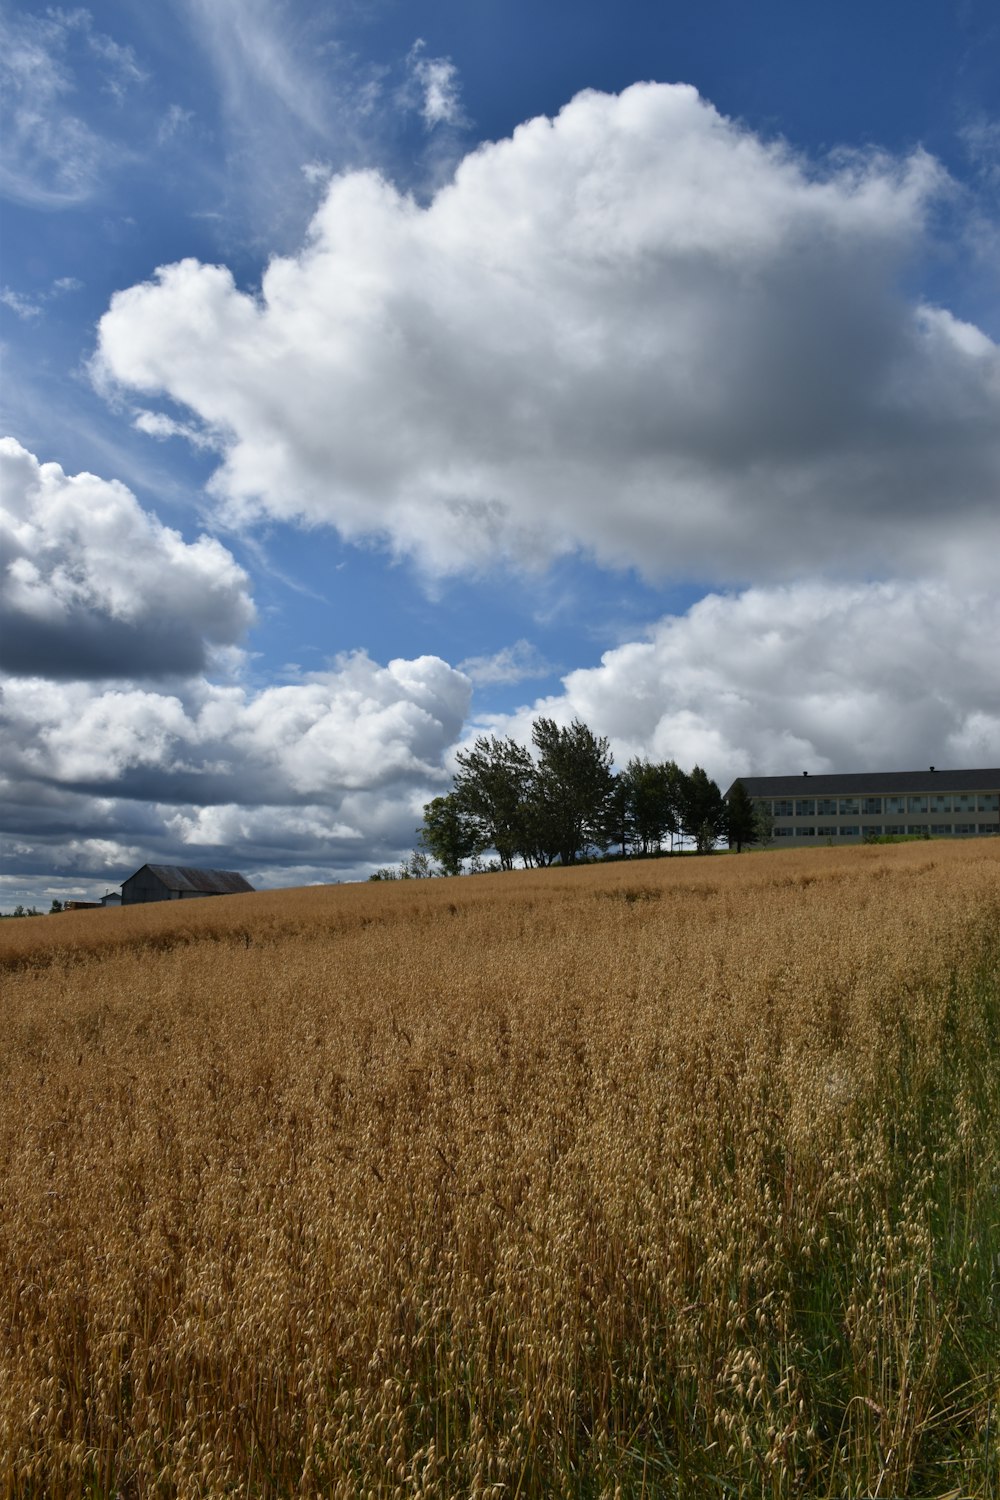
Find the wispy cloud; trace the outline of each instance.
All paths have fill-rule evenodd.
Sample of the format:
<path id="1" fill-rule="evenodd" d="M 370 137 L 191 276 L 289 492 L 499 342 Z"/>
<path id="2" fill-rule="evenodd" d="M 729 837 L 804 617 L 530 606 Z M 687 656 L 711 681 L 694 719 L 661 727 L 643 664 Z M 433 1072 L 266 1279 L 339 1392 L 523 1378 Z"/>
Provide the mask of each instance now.
<path id="1" fill-rule="evenodd" d="M 30 297 L 7 286 L 0 289 L 0 303 L 6 306 L 23 320 L 32 320 L 42 315 L 45 304 L 82 288 L 83 284 L 79 279 L 71 276 L 57 278 L 48 289 L 36 293 Z"/>
<path id="2" fill-rule="evenodd" d="M 165 145 L 184 133 L 190 126 L 194 118 L 193 112 L 184 108 L 176 103 L 172 103 L 162 117 L 158 126 L 156 134 L 157 144 L 161 146 Z"/>
<path id="3" fill-rule="evenodd" d="M 132 423 L 133 429 L 159 440 L 165 440 L 172 437 L 182 437 L 196 448 L 217 450 L 220 446 L 219 440 L 214 438 L 201 427 L 195 424 L 179 422 L 165 414 L 139 408 L 134 415 Z"/>
<path id="4" fill-rule="evenodd" d="M 7 307 L 21 319 L 27 321 L 39 317 L 42 311 L 40 304 L 29 299 L 5 286 L 0 291 L 0 303 Z"/>
<path id="5" fill-rule="evenodd" d="M 368 157 L 362 95 L 369 78 L 341 57 L 327 17 L 305 16 L 264 0 L 182 0 L 192 38 L 203 53 L 215 82 L 213 108 L 218 111 L 220 154 L 214 165 L 216 198 L 230 229 L 260 241 L 273 251 L 287 235 L 297 233 L 315 205 L 317 168 L 324 172 Z M 176 129 L 188 123 L 177 117 Z"/>
<path id="6" fill-rule="evenodd" d="M 533 644 L 524 639 L 520 639 L 513 644 L 493 654 L 469 657 L 459 663 L 459 668 L 476 686 L 491 685 L 511 685 L 528 680 L 544 678 L 551 675 L 554 669 Z"/>
<path id="7" fill-rule="evenodd" d="M 407 64 L 410 78 L 420 92 L 420 114 L 429 129 L 441 124 L 461 125 L 464 121 L 460 100 L 460 87 L 457 69 L 451 59 L 444 57 L 433 58 L 426 55 L 426 44 L 421 37 L 413 45 L 407 59 Z"/>
<path id="8" fill-rule="evenodd" d="M 112 165 L 131 155 L 129 146 L 99 133 L 88 119 L 84 91 L 78 76 L 83 56 L 96 63 L 102 89 L 120 102 L 130 87 L 147 80 L 131 49 L 94 30 L 90 13 L 82 8 L 69 11 L 53 8 L 40 15 L 19 15 L 0 19 L 0 118 L 5 146 L 0 172 L 0 192 L 11 199 L 38 207 L 58 208 L 76 205 L 91 197 Z"/>

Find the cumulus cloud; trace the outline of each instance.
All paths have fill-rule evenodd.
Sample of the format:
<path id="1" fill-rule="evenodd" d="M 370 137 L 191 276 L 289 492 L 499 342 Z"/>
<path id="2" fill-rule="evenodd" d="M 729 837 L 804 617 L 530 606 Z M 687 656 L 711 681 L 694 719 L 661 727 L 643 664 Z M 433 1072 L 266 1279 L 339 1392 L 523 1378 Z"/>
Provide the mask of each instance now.
<path id="1" fill-rule="evenodd" d="M 460 734 L 472 689 L 468 678 L 436 657 L 393 660 L 383 667 L 359 652 L 298 683 L 257 692 L 196 679 L 175 693 L 11 677 L 3 684 L 0 760 L 4 768 L 4 823 L 12 839 L 24 841 L 18 860 L 62 868 L 73 862 L 72 840 L 109 839 L 169 861 L 234 865 L 255 862 L 323 865 L 327 871 L 358 869 L 412 846 L 423 800 L 449 783 L 443 759 Z"/>
<path id="2" fill-rule="evenodd" d="M 191 544 L 143 509 L 125 485 L 86 473 L 68 477 L 57 463 L 43 464 L 13 439 L 0 439 L 0 667 L 17 674 L 40 674 L 53 679 L 128 677 L 149 678 L 201 672 L 215 649 L 236 645 L 255 617 L 246 574 L 220 542 L 203 535 Z"/>
<path id="3" fill-rule="evenodd" d="M 406 780 L 440 777 L 440 755 L 459 733 L 469 696 L 469 679 L 436 657 L 397 659 L 382 668 L 361 652 L 340 658 L 331 670 L 309 675 L 303 682 L 267 688 L 253 695 L 244 686 L 216 684 L 198 678 L 172 694 L 134 687 L 96 689 L 85 683 L 59 684 L 35 677 L 6 682 L 4 715 L 9 729 L 8 766 L 68 786 L 123 789 L 145 798 L 186 800 L 203 805 L 234 800 L 234 786 L 241 788 L 240 801 L 288 803 Z"/>
<path id="4" fill-rule="evenodd" d="M 984 334 L 942 309 L 907 302 L 901 280 L 948 178 L 929 156 L 851 155 L 815 164 L 721 116 L 690 87 L 639 84 L 616 96 L 581 93 L 553 120 L 540 118 L 473 152 L 425 208 L 370 171 L 335 177 L 299 254 L 272 260 L 257 296 L 239 290 L 229 270 L 188 259 L 115 296 L 101 323 L 95 370 L 102 379 L 183 404 L 225 439 L 225 457 L 210 488 L 229 518 L 268 516 L 333 524 L 347 537 L 378 535 L 434 572 L 483 567 L 503 556 L 528 566 L 580 547 L 604 563 L 725 583 L 787 578 L 804 569 L 855 576 L 924 571 L 948 554 L 957 568 L 995 539 L 1000 457 L 1000 349 Z"/>
<path id="5" fill-rule="evenodd" d="M 560 692 L 512 715 L 489 720 L 488 728 L 529 742 L 531 720 L 541 712 L 565 723 L 577 716 L 610 738 L 618 765 L 634 754 L 704 766 L 726 786 L 736 775 L 913 768 L 929 764 L 956 767 L 1000 764 L 1000 596 L 993 590 L 967 595 L 937 580 L 839 586 L 810 582 L 706 596 L 682 616 L 667 617 L 650 630 L 648 637 L 606 652 L 598 666 L 570 673 Z"/>
<path id="6" fill-rule="evenodd" d="M 324 672 L 258 692 L 196 679 L 171 692 L 22 678 L 4 684 L 0 755 L 8 863 L 25 877 L 106 880 L 148 859 L 242 869 L 255 883 L 286 884 L 360 876 L 412 848 L 424 801 L 448 787 L 455 749 L 480 730 L 511 734 L 527 745 L 533 718 L 543 713 L 565 723 L 577 716 L 610 738 L 618 766 L 635 754 L 701 764 L 726 785 L 738 774 L 989 765 L 1000 762 L 1000 600 L 995 591 L 963 592 L 937 580 L 852 585 L 804 582 L 706 596 L 682 615 L 664 618 L 639 639 L 606 652 L 599 665 L 567 674 L 561 692 L 535 700 L 517 713 L 468 722 L 472 675 L 431 656 L 379 665 L 363 653 L 340 657 Z M 11 899 L 29 899 L 28 884 Z"/>

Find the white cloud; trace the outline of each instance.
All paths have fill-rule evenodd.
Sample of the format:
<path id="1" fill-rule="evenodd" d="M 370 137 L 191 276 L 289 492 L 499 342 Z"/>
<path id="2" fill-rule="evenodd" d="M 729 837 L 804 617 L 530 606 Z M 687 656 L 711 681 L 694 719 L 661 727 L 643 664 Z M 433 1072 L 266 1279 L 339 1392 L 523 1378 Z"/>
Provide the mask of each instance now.
<path id="1" fill-rule="evenodd" d="M 553 669 L 534 645 L 521 638 L 511 646 L 505 647 L 492 655 L 468 657 L 459 663 L 459 668 L 478 686 L 497 684 L 515 684 L 522 681 L 549 676 Z"/>
<path id="2" fill-rule="evenodd" d="M 0 118 L 5 148 L 0 166 L 0 192 L 13 199 L 39 207 L 58 208 L 76 205 L 91 197 L 109 167 L 129 154 L 128 148 L 99 134 L 84 117 L 83 106 L 73 98 L 77 93 L 75 49 L 82 44 L 98 63 L 105 88 L 120 101 L 129 85 L 146 80 L 131 49 L 94 30 L 89 12 L 81 8 L 67 10 L 51 7 L 41 14 L 0 17 Z"/>
<path id="3" fill-rule="evenodd" d="M 191 544 L 143 510 L 126 486 L 87 473 L 68 477 L 57 463 L 42 464 L 12 438 L 0 439 L 0 554 L 0 664 L 10 671 L 58 678 L 159 676 L 203 671 L 213 648 L 228 648 L 238 643 L 255 616 L 247 576 L 219 541 L 204 535 Z"/>
<path id="4" fill-rule="evenodd" d="M 528 567 L 579 547 L 606 563 L 724 582 L 786 578 L 804 570 L 864 577 L 947 565 L 966 572 L 996 544 L 1000 454 L 1000 350 L 979 330 L 903 297 L 902 270 L 922 249 L 927 213 L 949 182 L 929 157 L 844 156 L 817 166 L 725 119 L 686 86 L 636 85 L 618 97 L 582 93 L 554 120 L 534 119 L 503 141 L 476 149 L 426 208 L 369 171 L 334 178 L 300 253 L 272 260 L 257 297 L 238 290 L 228 269 L 187 260 L 116 296 L 101 323 L 97 371 L 147 396 L 167 395 L 226 436 L 226 455 L 210 487 L 229 519 L 265 515 L 334 524 L 348 537 L 379 535 L 435 572 L 488 566 L 506 556 Z"/>
<path id="5" fill-rule="evenodd" d="M 61 684 L 38 677 L 7 680 L 4 691 L 8 767 L 12 773 L 41 778 L 68 787 L 101 787 L 116 796 L 124 779 L 145 800 L 199 803 L 288 804 L 367 791 L 396 783 L 414 784 L 440 779 L 441 756 L 459 734 L 469 700 L 469 679 L 437 658 L 398 659 L 381 668 L 362 652 L 339 658 L 329 671 L 311 674 L 301 683 L 267 688 L 254 695 L 240 685 L 219 685 L 198 678 L 167 694 L 148 689 L 95 687 L 84 682 Z"/>
<path id="6" fill-rule="evenodd" d="M 42 309 L 40 304 L 5 286 L 0 289 L 0 303 L 8 307 L 16 316 L 25 321 L 29 321 L 41 315 Z"/>
<path id="7" fill-rule="evenodd" d="M 69 293 L 82 289 L 83 283 L 75 277 L 67 276 L 54 280 L 48 288 L 36 293 L 34 299 L 6 286 L 0 287 L 0 304 L 5 305 L 21 319 L 29 322 L 43 313 L 43 305 Z"/>
<path id="8" fill-rule="evenodd" d="M 567 674 L 562 689 L 511 714 L 469 723 L 470 676 L 431 656 L 378 665 L 363 653 L 338 658 L 328 670 L 263 691 L 193 679 L 172 693 L 22 678 L 4 683 L 0 759 L 8 858 L 12 868 L 37 881 L 67 869 L 107 880 L 116 861 L 120 879 L 145 858 L 238 868 L 260 884 L 361 877 L 373 866 L 393 862 L 413 846 L 424 800 L 449 785 L 447 767 L 463 738 L 488 729 L 530 743 L 531 721 L 543 713 L 565 723 L 577 716 L 610 738 L 618 766 L 637 753 L 702 765 L 725 785 L 738 774 L 988 765 L 1000 763 L 1000 600 L 995 591 L 966 594 L 939 581 L 845 585 L 802 583 L 705 596 L 684 615 L 662 619 L 641 639 L 606 652 L 599 665 Z"/>
<path id="9" fill-rule="evenodd" d="M 133 688 L 114 690 L 85 683 L 59 684 L 37 678 L 6 679 L 0 718 L 3 816 L 12 866 L 31 874 L 84 867 L 86 848 L 94 848 L 94 876 L 109 864 L 100 852 L 108 841 L 121 847 L 119 879 L 143 859 L 210 864 L 254 870 L 308 867 L 320 878 L 363 872 L 412 848 L 425 799 L 448 785 L 443 759 L 461 732 L 471 696 L 469 679 L 434 656 L 379 664 L 358 652 L 295 684 L 253 692 L 196 679 L 171 694 Z"/>
<path id="10" fill-rule="evenodd" d="M 163 413 L 150 411 L 139 407 L 134 414 L 132 424 L 135 429 L 159 440 L 164 440 L 171 437 L 182 437 L 197 448 L 215 448 L 219 446 L 218 441 L 193 424 L 179 422 Z"/>
<path id="11" fill-rule="evenodd" d="M 177 137 L 185 134 L 194 120 L 193 112 L 184 108 L 176 103 L 172 103 L 168 108 L 158 124 L 156 134 L 157 143 L 162 146 L 166 145 Z"/>
<path id="12" fill-rule="evenodd" d="M 408 55 L 407 63 L 412 79 L 421 93 L 420 113 L 428 129 L 441 124 L 461 124 L 463 119 L 460 101 L 460 89 L 457 69 L 450 59 L 427 57 L 424 39 L 418 39 Z"/>
<path id="13" fill-rule="evenodd" d="M 487 726 L 529 743 L 531 719 L 542 713 L 567 723 L 576 716 L 610 739 L 619 766 L 634 754 L 676 760 L 687 769 L 697 762 L 727 785 L 736 775 L 913 768 L 928 764 L 957 767 L 1000 764 L 1000 596 L 993 590 L 968 595 L 936 580 L 840 586 L 813 582 L 705 596 L 683 616 L 665 618 L 643 639 L 606 652 L 599 666 L 573 671 L 564 680 L 564 690 L 514 714 L 490 719 Z"/>
<path id="14" fill-rule="evenodd" d="M 338 162 L 370 158 L 372 126 L 362 124 L 369 105 L 370 76 L 359 60 L 336 44 L 337 7 L 275 5 L 272 0 L 180 0 L 179 11 L 186 16 L 192 44 L 202 52 L 216 82 L 210 107 L 218 111 L 219 132 L 205 141 L 200 166 L 204 176 L 203 189 L 226 224 L 230 238 L 235 228 L 269 250 L 297 239 L 315 204 L 317 184 L 302 167 L 321 163 L 333 152 Z"/>

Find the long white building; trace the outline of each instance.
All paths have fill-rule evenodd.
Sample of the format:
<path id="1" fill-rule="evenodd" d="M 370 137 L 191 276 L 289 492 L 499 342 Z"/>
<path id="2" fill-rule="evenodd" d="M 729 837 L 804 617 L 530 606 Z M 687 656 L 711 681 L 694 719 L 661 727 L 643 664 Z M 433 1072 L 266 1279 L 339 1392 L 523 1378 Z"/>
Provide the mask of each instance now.
<path id="1" fill-rule="evenodd" d="M 868 835 L 907 835 L 949 837 L 1000 835 L 1000 769 L 942 770 L 932 767 L 924 771 L 852 773 L 836 775 L 803 773 L 797 776 L 739 777 L 752 801 L 771 817 L 775 844 L 786 846 L 860 842 Z"/>

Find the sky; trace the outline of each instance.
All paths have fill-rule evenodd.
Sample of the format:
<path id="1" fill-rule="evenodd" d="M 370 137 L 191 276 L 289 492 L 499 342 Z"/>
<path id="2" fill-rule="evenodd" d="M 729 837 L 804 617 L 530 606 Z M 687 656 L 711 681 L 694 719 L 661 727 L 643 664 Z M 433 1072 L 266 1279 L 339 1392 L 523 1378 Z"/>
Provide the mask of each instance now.
<path id="1" fill-rule="evenodd" d="M 457 751 L 480 732 L 529 737 L 533 717 L 580 718 L 610 741 L 618 767 L 635 754 L 704 766 L 725 788 L 737 775 L 999 765 L 1000 737 L 1000 12 L 987 0 L 861 2 L 549 0 L 110 0 L 85 6 L 0 6 L 0 231 L 0 750 L 1 908 L 99 896 L 148 861 L 241 870 L 257 887 L 362 879 L 412 850 L 425 801 L 450 787 Z"/>

